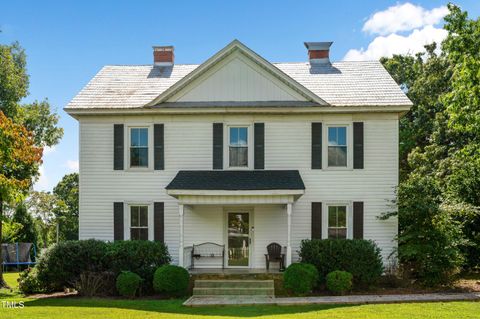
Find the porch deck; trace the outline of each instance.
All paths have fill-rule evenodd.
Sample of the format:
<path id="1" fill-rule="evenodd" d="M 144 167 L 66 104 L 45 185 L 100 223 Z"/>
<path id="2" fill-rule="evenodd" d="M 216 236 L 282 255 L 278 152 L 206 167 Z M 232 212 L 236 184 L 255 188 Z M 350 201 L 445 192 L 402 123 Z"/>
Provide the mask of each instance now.
<path id="1" fill-rule="evenodd" d="M 188 270 L 190 274 L 195 275 L 210 275 L 208 274 L 217 275 L 244 275 L 265 274 L 279 274 L 281 273 L 278 268 L 270 269 L 268 270 L 264 268 L 222 268 L 196 268 Z"/>

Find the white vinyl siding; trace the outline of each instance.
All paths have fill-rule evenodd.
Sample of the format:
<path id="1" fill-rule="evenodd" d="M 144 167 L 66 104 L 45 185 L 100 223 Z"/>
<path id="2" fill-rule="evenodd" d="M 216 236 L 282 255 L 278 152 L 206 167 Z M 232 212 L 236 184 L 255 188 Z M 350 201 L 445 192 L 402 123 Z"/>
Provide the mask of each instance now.
<path id="1" fill-rule="evenodd" d="M 80 116 L 80 239 L 95 238 L 105 240 L 113 240 L 113 202 L 151 203 L 156 201 L 165 203 L 165 240 L 174 262 L 178 262 L 179 228 L 178 200 L 166 194 L 165 187 L 180 170 L 210 170 L 212 166 L 212 123 L 218 122 L 233 125 L 260 122 L 265 123 L 265 169 L 298 169 L 306 186 L 305 194 L 293 204 L 292 223 L 292 245 L 293 261 L 297 260 L 301 240 L 310 238 L 311 202 L 338 203 L 364 201 L 364 238 L 373 240 L 378 243 L 385 259 L 396 246 L 394 238 L 397 233 L 397 220 L 393 218 L 388 220 L 376 219 L 381 213 L 393 210 L 389 203 L 394 197 L 394 189 L 398 182 L 398 118 L 397 114 L 363 114 L 273 115 L 187 115 L 165 116 L 158 115 L 142 116 Z M 355 121 L 364 121 L 365 165 L 364 170 L 342 169 L 311 170 L 311 122 L 346 125 Z M 113 151 L 113 124 L 123 124 L 127 126 L 149 126 L 155 123 L 165 123 L 165 171 L 144 170 L 113 171 L 112 167 Z M 254 207 L 255 232 L 254 237 L 254 267 L 265 268 L 263 256 L 267 244 L 276 240 L 281 246 L 286 246 L 286 214 L 284 205 L 260 205 Z M 223 234 L 218 231 L 223 225 L 222 206 L 211 206 L 193 205 L 191 209 L 196 211 L 195 220 L 188 210 L 185 214 L 185 247 L 194 242 L 221 241 Z"/>

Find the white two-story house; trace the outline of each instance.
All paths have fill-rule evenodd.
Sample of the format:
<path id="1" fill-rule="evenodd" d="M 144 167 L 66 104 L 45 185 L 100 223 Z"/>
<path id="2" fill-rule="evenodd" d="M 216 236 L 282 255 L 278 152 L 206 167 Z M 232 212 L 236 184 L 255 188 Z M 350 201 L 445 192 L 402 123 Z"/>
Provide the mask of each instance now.
<path id="1" fill-rule="evenodd" d="M 385 260 L 396 246 L 397 223 L 395 219 L 379 220 L 378 215 L 391 210 L 398 178 L 399 117 L 410 109 L 411 102 L 379 62 L 329 62 L 330 42 L 307 42 L 308 62 L 271 63 L 236 39 L 200 65 L 174 63 L 174 47 L 154 47 L 154 62 L 148 65 L 106 65 L 64 109 L 79 122 L 80 200 L 79 239 L 124 240 L 158 240 L 166 243 L 174 263 L 187 267 L 191 266 L 191 247 L 208 241 L 225 247 L 225 256 L 195 259 L 195 267 L 224 267 L 265 268 L 266 245 L 275 242 L 284 247 L 286 265 L 298 260 L 298 251 L 303 238 L 362 238 L 376 241 Z"/>

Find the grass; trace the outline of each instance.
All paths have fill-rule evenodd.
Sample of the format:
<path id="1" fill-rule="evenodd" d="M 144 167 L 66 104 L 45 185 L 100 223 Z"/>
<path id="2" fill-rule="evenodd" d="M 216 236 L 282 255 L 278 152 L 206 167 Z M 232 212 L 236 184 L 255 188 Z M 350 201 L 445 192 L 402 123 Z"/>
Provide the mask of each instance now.
<path id="1" fill-rule="evenodd" d="M 11 292 L 3 290 L 0 293 L 0 301 L 13 300 L 23 300 L 25 307 L 21 309 L 3 309 L 0 302 L 0 318 L 36 318 L 40 319 L 63 318 L 75 319 L 92 318 L 113 318 L 117 319 L 132 318 L 199 318 L 206 319 L 235 318 L 260 318 L 264 319 L 277 318 L 316 318 L 320 319 L 325 318 L 363 318 L 367 319 L 386 318 L 477 318 L 480 311 L 480 303 L 472 302 L 424 303 L 369 305 L 336 305 L 284 306 L 259 306 L 190 308 L 182 306 L 183 300 L 132 300 L 110 299 L 62 298 L 35 299 L 22 297 L 15 291 Z M 12 286 L 16 285 L 16 274 L 7 274 L 6 279 Z"/>

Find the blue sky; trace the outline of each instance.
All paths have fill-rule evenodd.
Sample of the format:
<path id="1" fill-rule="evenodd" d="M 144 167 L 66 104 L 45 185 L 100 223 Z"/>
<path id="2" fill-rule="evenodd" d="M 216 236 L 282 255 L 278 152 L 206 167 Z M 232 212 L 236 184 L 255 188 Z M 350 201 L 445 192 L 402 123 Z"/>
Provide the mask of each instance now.
<path id="1" fill-rule="evenodd" d="M 64 1 L 3 1 L 0 10 L 0 43 L 5 44 L 17 40 L 26 50 L 28 57 L 28 69 L 30 76 L 30 95 L 25 101 L 48 99 L 60 116 L 60 124 L 66 132 L 60 144 L 45 153 L 41 178 L 34 187 L 38 190 L 51 190 L 64 174 L 75 171 L 78 164 L 78 127 L 75 120 L 63 112 L 63 108 L 74 95 L 106 64 L 150 64 L 152 60 L 152 45 L 175 45 L 175 63 L 201 63 L 232 40 L 236 38 L 270 61 L 306 61 L 307 57 L 303 41 L 334 41 L 331 52 L 332 60 L 353 59 L 373 59 L 394 53 L 413 53 L 420 50 L 425 41 L 442 38 L 444 34 L 440 27 L 446 1 L 417 1 L 413 2 L 381 1 L 193 1 Z M 480 2 L 476 0 L 468 0 L 456 2 L 473 17 L 480 15 Z"/>

